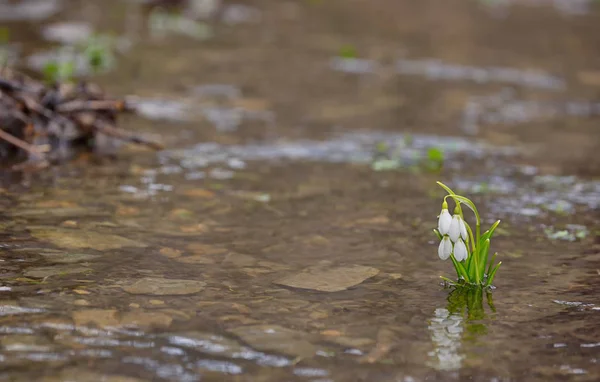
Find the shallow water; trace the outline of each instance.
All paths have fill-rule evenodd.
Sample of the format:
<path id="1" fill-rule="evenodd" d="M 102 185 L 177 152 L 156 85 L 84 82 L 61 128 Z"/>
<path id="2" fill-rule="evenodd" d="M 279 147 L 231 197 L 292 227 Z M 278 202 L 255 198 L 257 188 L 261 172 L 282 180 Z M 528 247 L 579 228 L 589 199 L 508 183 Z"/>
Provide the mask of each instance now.
<path id="1" fill-rule="evenodd" d="M 147 30 L 148 11 L 130 2 L 108 1 L 104 13 L 83 1 L 64 1 L 56 16 L 49 13 L 43 25 L 84 21 L 96 32 L 117 32 L 131 40 L 130 49 L 116 56 L 116 67 L 96 78 L 114 95 L 136 94 L 142 116 L 123 118 L 123 127 L 163 136 L 168 149 L 159 154 L 124 145 L 117 160 L 97 163 L 84 156 L 42 174 L 3 174 L 0 192 L 0 347 L 1 380 L 52 381 L 422 381 L 426 380 L 527 381 L 567 380 L 592 381 L 600 379 L 599 181 L 597 96 L 600 74 L 594 66 L 600 14 L 593 2 L 570 8 L 559 2 L 394 1 L 340 2 L 229 2 L 201 27 L 211 29 L 210 38 L 165 28 L 158 37 Z M 492 246 L 503 262 L 491 295 L 454 294 L 439 283 L 439 275 L 452 276 L 451 264 L 439 261 L 433 229 L 442 194 L 434 182 L 439 179 L 475 198 L 488 225 L 498 217 L 503 220 Z M 50 49 L 41 32 L 15 20 L 8 26 L 24 57 Z M 430 166 L 430 149 L 444 151 L 443 169 Z M 352 45 L 357 57 L 338 57 Z"/>

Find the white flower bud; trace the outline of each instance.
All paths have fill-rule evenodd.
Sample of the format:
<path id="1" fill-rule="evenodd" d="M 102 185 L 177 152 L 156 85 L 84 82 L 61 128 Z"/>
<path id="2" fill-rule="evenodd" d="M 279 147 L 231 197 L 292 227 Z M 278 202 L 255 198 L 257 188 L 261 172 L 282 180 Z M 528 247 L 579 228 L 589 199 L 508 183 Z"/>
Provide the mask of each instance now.
<path id="1" fill-rule="evenodd" d="M 460 235 L 464 242 L 465 240 L 465 243 L 468 239 L 468 234 L 466 226 L 463 218 L 459 216 L 459 225 Z"/>
<path id="2" fill-rule="evenodd" d="M 441 212 L 439 216 L 438 225 L 438 231 L 439 231 L 441 235 L 448 235 L 452 218 L 447 208 L 441 210 Z"/>
<path id="3" fill-rule="evenodd" d="M 452 252 L 452 244 L 448 236 L 444 236 L 440 243 L 440 244 L 438 248 L 438 254 L 440 259 L 443 260 L 447 260 L 450 256 Z"/>
<path id="4" fill-rule="evenodd" d="M 456 243 L 455 242 L 454 249 L 454 256 L 457 261 L 461 261 L 466 260 L 468 256 L 468 252 L 466 246 L 464 242 L 460 237 Z"/>
<path id="5" fill-rule="evenodd" d="M 459 215 L 455 213 L 452 217 L 450 226 L 448 234 L 452 242 L 456 243 L 459 238 L 461 234 L 460 223 L 460 215 Z"/>

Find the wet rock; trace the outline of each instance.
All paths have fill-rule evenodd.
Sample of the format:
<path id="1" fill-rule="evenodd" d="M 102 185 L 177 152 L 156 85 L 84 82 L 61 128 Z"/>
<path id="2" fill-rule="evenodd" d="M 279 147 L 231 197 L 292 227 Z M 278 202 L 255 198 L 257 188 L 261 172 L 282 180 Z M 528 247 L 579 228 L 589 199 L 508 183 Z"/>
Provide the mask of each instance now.
<path id="1" fill-rule="evenodd" d="M 149 278 L 143 278 L 129 285 L 122 288 L 127 292 L 133 294 L 164 295 L 185 295 L 197 293 L 203 289 L 206 284 L 204 281 L 191 280 L 155 278 L 147 277 Z"/>
<path id="2" fill-rule="evenodd" d="M 229 253 L 222 262 L 225 264 L 229 264 L 233 265 L 237 267 L 246 267 L 254 265 L 257 263 L 257 259 L 249 255 L 242 254 L 236 253 Z"/>
<path id="3" fill-rule="evenodd" d="M 117 317 L 117 310 L 111 309 L 88 309 L 74 312 L 72 316 L 74 321 L 77 326 L 85 326 L 90 324 L 94 324 L 101 327 L 115 327 L 119 326 L 119 320 Z"/>
<path id="4" fill-rule="evenodd" d="M 74 206 L 68 206 L 70 207 L 65 207 L 25 208 L 7 212 L 9 215 L 15 217 L 48 217 L 67 218 L 96 217 L 105 217 L 110 215 L 105 211 Z"/>
<path id="5" fill-rule="evenodd" d="M 53 252 L 47 252 L 45 253 L 40 253 L 48 262 L 52 263 L 63 264 L 67 264 L 83 262 L 94 260 L 101 256 L 82 253 L 75 253 Z"/>
<path id="6" fill-rule="evenodd" d="M 90 268 L 78 266 L 49 266 L 47 267 L 41 267 L 31 268 L 24 272 L 24 276 L 34 278 L 44 278 L 52 276 L 62 276 L 71 274 L 91 272 Z"/>
<path id="7" fill-rule="evenodd" d="M 348 266 L 325 268 L 309 268 L 300 273 L 290 276 L 284 278 L 275 282 L 275 284 L 296 288 L 316 290 L 326 292 L 335 292 L 345 290 L 361 283 L 369 278 L 373 277 L 379 273 L 378 269 L 371 267 L 356 265 Z"/>
<path id="8" fill-rule="evenodd" d="M 173 320 L 173 319 L 170 315 L 160 312 L 145 312 L 135 311 L 133 312 L 128 312 L 123 315 L 120 321 L 120 324 L 126 326 L 135 326 L 143 328 L 148 328 L 155 327 L 166 328 L 170 326 Z"/>
<path id="9" fill-rule="evenodd" d="M 325 338 L 327 341 L 343 346 L 347 348 L 356 348 L 363 349 L 368 346 L 372 345 L 376 342 L 372 339 L 368 338 L 354 338 L 342 336 L 329 336 Z"/>
<path id="10" fill-rule="evenodd" d="M 35 238 L 49 242 L 59 247 L 73 249 L 92 248 L 98 250 L 105 250 L 118 249 L 124 247 L 146 247 L 146 244 L 120 236 L 109 234 L 103 234 L 98 232 L 55 228 L 49 228 L 45 229 L 36 229 L 32 230 L 32 234 Z"/>
<path id="11" fill-rule="evenodd" d="M 192 255 L 190 256 L 185 256 L 177 258 L 174 260 L 181 263 L 188 264 L 214 264 L 216 261 L 213 259 L 209 258 L 204 255 Z"/>
<path id="12" fill-rule="evenodd" d="M 310 358 L 316 354 L 318 348 L 306 340 L 307 333 L 293 330 L 276 325 L 254 325 L 252 326 L 244 326 L 231 329 L 230 332 L 241 338 L 246 343 L 256 349 L 263 351 L 271 351 L 293 356 Z"/>

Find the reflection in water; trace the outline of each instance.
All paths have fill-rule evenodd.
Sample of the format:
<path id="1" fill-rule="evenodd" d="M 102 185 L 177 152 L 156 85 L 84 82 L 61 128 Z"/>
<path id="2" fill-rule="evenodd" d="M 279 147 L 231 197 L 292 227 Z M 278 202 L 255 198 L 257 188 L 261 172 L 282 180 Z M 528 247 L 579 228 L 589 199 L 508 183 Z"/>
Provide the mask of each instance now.
<path id="1" fill-rule="evenodd" d="M 431 337 L 434 344 L 434 350 L 428 354 L 434 359 L 429 362 L 430 366 L 440 370 L 459 370 L 464 356 L 460 352 L 462 334 L 464 329 L 463 326 L 463 318 L 461 314 L 455 313 L 450 313 L 446 308 L 436 308 L 434 316 L 431 320 L 428 328 L 431 332 Z"/>
<path id="2" fill-rule="evenodd" d="M 465 357 L 461 350 L 463 335 L 466 331 L 465 339 L 474 340 L 479 336 L 487 333 L 487 328 L 485 323 L 478 321 L 487 318 L 483 305 L 483 290 L 479 288 L 468 289 L 462 288 L 457 288 L 452 290 L 448 296 L 448 302 L 446 308 L 436 308 L 434 316 L 430 321 L 428 328 L 430 330 L 434 348 L 429 354 L 431 358 L 429 365 L 439 370 L 459 370 Z M 486 291 L 487 304 L 495 314 L 491 293 Z"/>

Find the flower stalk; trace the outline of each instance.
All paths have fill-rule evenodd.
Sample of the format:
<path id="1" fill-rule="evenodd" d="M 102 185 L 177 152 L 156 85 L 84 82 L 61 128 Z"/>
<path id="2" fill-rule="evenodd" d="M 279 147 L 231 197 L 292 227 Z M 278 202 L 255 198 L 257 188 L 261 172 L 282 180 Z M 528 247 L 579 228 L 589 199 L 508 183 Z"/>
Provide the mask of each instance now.
<path id="1" fill-rule="evenodd" d="M 457 274 L 457 281 L 442 277 L 447 282 L 453 285 L 476 286 L 488 288 L 492 286 L 493 281 L 501 262 L 495 264 L 496 254 L 489 258 L 490 241 L 500 221 L 496 221 L 490 229 L 481 234 L 481 221 L 479 213 L 474 203 L 469 199 L 455 193 L 448 187 L 440 182 L 436 182 L 449 193 L 444 197 L 440 214 L 438 218 L 438 228 L 433 230 L 441 241 L 438 250 L 438 256 L 443 260 L 451 259 Z M 461 205 L 465 206 L 472 211 L 475 217 L 475 235 L 469 224 L 465 221 Z M 447 201 L 448 197 L 455 202 L 454 214 L 450 215 Z"/>

